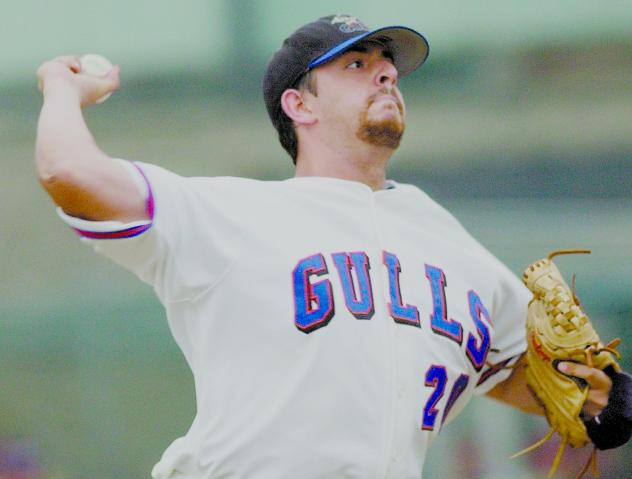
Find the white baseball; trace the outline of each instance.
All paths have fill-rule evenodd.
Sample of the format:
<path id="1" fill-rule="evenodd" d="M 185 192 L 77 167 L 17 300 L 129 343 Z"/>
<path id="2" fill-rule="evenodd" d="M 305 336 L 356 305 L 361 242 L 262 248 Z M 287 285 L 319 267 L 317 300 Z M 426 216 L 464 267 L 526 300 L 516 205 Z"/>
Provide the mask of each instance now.
<path id="1" fill-rule="evenodd" d="M 97 54 L 86 54 L 80 57 L 81 70 L 80 73 L 96 77 L 105 77 L 113 67 L 112 63 L 106 58 Z M 111 93 L 108 93 L 95 102 L 99 104 L 108 99 Z"/>

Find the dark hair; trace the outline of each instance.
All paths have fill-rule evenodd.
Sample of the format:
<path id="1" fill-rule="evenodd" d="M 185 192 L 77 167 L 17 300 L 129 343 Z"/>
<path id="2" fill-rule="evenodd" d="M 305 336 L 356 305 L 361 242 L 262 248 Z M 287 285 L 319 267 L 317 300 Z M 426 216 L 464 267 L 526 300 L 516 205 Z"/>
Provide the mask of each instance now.
<path id="1" fill-rule="evenodd" d="M 296 165 L 298 150 L 298 140 L 293 121 L 285 114 L 279 102 L 278 109 L 278 119 L 275 126 L 278 132 L 279 140 L 282 146 L 291 157 L 294 164 Z M 315 96 L 317 95 L 317 89 L 315 80 L 310 69 L 298 79 L 291 87 L 300 91 L 307 91 Z"/>

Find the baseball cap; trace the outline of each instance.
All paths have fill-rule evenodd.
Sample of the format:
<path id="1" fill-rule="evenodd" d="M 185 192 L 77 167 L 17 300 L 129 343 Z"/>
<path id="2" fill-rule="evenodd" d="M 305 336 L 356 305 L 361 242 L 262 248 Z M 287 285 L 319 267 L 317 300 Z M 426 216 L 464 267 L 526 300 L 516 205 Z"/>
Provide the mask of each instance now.
<path id="1" fill-rule="evenodd" d="M 292 87 L 308 71 L 333 59 L 347 51 L 359 42 L 374 40 L 384 44 L 392 55 L 394 64 L 400 77 L 404 76 L 412 72 L 424 63 L 428 56 L 429 46 L 425 37 L 413 29 L 403 26 L 387 26 L 372 30 L 355 17 L 348 15 L 328 15 L 301 27 L 285 40 L 268 65 L 263 82 L 263 93 L 268 113 L 276 128 L 281 114 L 280 99 L 285 90 Z"/>

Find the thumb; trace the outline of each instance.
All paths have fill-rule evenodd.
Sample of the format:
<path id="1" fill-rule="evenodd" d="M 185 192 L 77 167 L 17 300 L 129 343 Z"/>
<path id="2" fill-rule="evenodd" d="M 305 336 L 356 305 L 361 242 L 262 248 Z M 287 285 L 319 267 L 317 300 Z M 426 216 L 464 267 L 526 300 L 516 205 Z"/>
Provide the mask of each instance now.
<path id="1" fill-rule="evenodd" d="M 96 99 L 92 99 L 89 103 L 93 103 L 100 104 L 109 98 L 113 92 L 117 90 L 120 86 L 120 68 L 118 65 L 111 68 L 109 72 L 103 77 L 99 80 L 100 86 L 98 90 Z"/>
<path id="2" fill-rule="evenodd" d="M 86 107 L 95 104 L 101 104 L 110 97 L 113 92 L 119 88 L 120 84 L 120 80 L 119 76 L 120 70 L 120 66 L 113 66 L 104 76 L 98 77 L 91 77 L 87 76 L 83 79 L 85 87 L 84 94 L 82 98 L 82 107 Z"/>
<path id="3" fill-rule="evenodd" d="M 110 82 L 111 86 L 111 91 L 113 91 L 119 88 L 120 86 L 120 65 L 116 65 L 106 74 L 105 79 L 106 79 Z"/>

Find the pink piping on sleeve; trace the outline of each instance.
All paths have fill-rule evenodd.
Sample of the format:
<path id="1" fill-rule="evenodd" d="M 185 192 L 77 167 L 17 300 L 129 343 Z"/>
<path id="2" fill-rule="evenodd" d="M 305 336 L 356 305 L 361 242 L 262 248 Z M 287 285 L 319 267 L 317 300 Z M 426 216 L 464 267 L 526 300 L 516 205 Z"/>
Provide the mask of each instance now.
<path id="1" fill-rule="evenodd" d="M 133 166 L 137 169 L 145 182 L 147 189 L 147 196 L 145 204 L 145 210 L 150 220 L 153 221 L 154 217 L 155 206 L 153 193 L 151 185 L 144 172 L 140 166 L 137 163 L 133 162 Z"/>
<path id="2" fill-rule="evenodd" d="M 145 210 L 151 223 L 139 225 L 131 227 L 126 227 L 123 229 L 104 232 L 98 232 L 76 228 L 73 228 L 80 236 L 93 239 L 112 239 L 129 238 L 140 235 L 152 227 L 155 211 L 155 205 L 153 193 L 150 182 L 141 167 L 135 163 L 131 164 L 137 169 L 144 181 L 147 187 L 147 197 L 145 200 Z"/>

